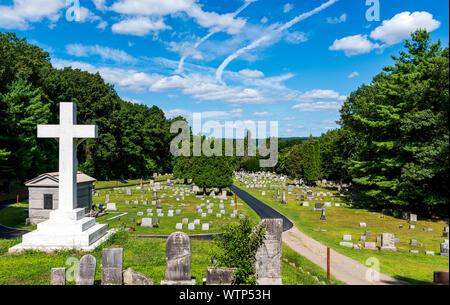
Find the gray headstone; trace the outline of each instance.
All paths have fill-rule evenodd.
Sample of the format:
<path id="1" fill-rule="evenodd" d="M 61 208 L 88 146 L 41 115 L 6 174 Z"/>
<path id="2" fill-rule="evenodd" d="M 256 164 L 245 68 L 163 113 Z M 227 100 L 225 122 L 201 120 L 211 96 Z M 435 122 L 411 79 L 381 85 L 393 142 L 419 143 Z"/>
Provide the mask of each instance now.
<path id="1" fill-rule="evenodd" d="M 237 270 L 234 268 L 210 267 L 207 267 L 206 281 L 206 285 L 232 285 L 235 283 L 235 279 L 234 272 Z"/>
<path id="2" fill-rule="evenodd" d="M 96 258 L 92 255 L 85 255 L 81 258 L 78 271 L 78 275 L 76 281 L 76 285 L 94 285 L 96 269 Z"/>
<path id="3" fill-rule="evenodd" d="M 136 271 L 130 267 L 123 272 L 123 277 L 124 285 L 154 285 L 154 281 L 143 274 L 139 272 Z"/>
<path id="4" fill-rule="evenodd" d="M 122 281 L 123 253 L 123 248 L 103 248 L 102 265 L 102 285 L 122 285 Z"/>
<path id="5" fill-rule="evenodd" d="M 65 285 L 66 275 L 66 269 L 64 268 L 52 268 L 51 271 L 51 285 Z"/>
<path id="6" fill-rule="evenodd" d="M 396 251 L 395 243 L 395 239 L 394 234 L 388 233 L 383 233 L 381 237 L 381 250 L 384 251 Z"/>
<path id="7" fill-rule="evenodd" d="M 281 240 L 283 225 L 283 219 L 262 219 L 261 225 L 265 230 L 265 237 L 262 245 L 259 247 L 255 256 L 255 268 L 258 284 L 263 285 L 281 285 L 282 283 L 281 273 L 282 257 L 281 249 L 282 245 L 282 238 Z"/>
<path id="8" fill-rule="evenodd" d="M 440 255 L 443 256 L 449 256 L 449 243 L 447 242 L 443 242 L 445 243 L 441 243 L 440 250 Z"/>
<path id="9" fill-rule="evenodd" d="M 170 234 L 167 240 L 166 245 L 166 268 L 165 277 L 166 281 L 186 281 L 191 280 L 191 245 L 189 236 L 185 233 L 181 232 L 175 232 Z"/>

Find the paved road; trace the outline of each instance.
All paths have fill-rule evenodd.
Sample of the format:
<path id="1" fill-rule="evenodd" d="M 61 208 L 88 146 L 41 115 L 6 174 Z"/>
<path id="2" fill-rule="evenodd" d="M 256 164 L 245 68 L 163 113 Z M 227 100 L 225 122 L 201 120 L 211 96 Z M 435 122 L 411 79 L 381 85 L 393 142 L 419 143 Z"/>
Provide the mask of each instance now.
<path id="1" fill-rule="evenodd" d="M 283 231 L 287 231 L 293 227 L 293 223 L 286 217 L 277 211 L 249 194 L 241 189 L 233 185 L 229 187 L 231 190 L 233 192 L 240 198 L 262 218 L 279 218 L 283 219 Z"/>
<path id="2" fill-rule="evenodd" d="M 246 192 L 235 186 L 229 187 L 240 198 L 245 202 L 262 218 L 283 218 L 283 228 L 282 239 L 284 243 L 297 252 L 322 268 L 326 271 L 327 265 L 327 247 L 319 242 L 308 236 L 302 232 L 286 217 L 277 211 L 263 203 Z M 398 280 L 382 273 L 378 273 L 378 277 L 373 275 L 373 271 L 363 264 L 335 251 L 330 249 L 331 265 L 331 274 L 336 278 L 341 281 L 351 285 L 407 285 L 408 283 Z"/>

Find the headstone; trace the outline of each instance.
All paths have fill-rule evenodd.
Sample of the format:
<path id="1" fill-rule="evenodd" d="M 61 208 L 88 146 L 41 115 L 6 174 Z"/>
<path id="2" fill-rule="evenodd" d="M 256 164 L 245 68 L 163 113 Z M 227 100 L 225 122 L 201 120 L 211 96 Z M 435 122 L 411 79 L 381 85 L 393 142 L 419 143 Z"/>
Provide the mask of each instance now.
<path id="1" fill-rule="evenodd" d="M 360 236 L 360 241 L 361 241 L 365 242 L 366 240 L 366 236 Z"/>
<path id="2" fill-rule="evenodd" d="M 66 277 L 66 269 L 64 268 L 52 268 L 51 271 L 51 285 L 65 285 Z"/>
<path id="3" fill-rule="evenodd" d="M 364 234 L 366 236 L 370 236 L 371 232 L 366 230 Z"/>
<path id="4" fill-rule="evenodd" d="M 207 267 L 206 284 L 207 285 L 233 285 L 235 282 L 235 278 L 234 273 L 236 270 L 236 268 L 211 267 Z"/>
<path id="5" fill-rule="evenodd" d="M 417 216 L 416 214 L 412 214 L 412 212 L 409 216 L 410 220 L 409 221 L 410 224 L 416 224 L 417 222 Z"/>
<path id="6" fill-rule="evenodd" d="M 191 280 L 191 245 L 189 236 L 185 233 L 181 232 L 175 232 L 170 234 L 166 243 L 166 265 L 165 280 L 161 281 L 161 285 L 182 285 L 195 284 L 195 280 Z"/>
<path id="7" fill-rule="evenodd" d="M 413 254 L 419 254 L 419 250 L 411 249 L 409 252 Z"/>
<path id="8" fill-rule="evenodd" d="M 322 208 L 322 212 L 321 215 L 320 220 L 326 220 L 325 212 L 325 208 Z"/>
<path id="9" fill-rule="evenodd" d="M 449 271 L 435 271 L 433 274 L 433 282 L 439 284 L 444 284 L 448 285 L 449 283 Z"/>
<path id="10" fill-rule="evenodd" d="M 284 191 L 283 193 L 282 200 L 281 204 L 286 204 L 286 195 Z"/>
<path id="11" fill-rule="evenodd" d="M 282 283 L 281 273 L 282 257 L 281 249 L 282 243 L 282 239 L 281 239 L 283 227 L 283 219 L 264 219 L 261 221 L 261 225 L 265 230 L 265 238 L 262 245 L 259 247 L 255 256 L 255 268 L 257 280 L 259 285 L 281 285 Z"/>
<path id="12" fill-rule="evenodd" d="M 417 240 L 413 239 L 410 240 L 410 245 L 413 246 L 417 246 Z"/>
<path id="13" fill-rule="evenodd" d="M 367 224 L 365 223 L 360 223 L 359 226 L 362 227 L 367 227 Z"/>
<path id="14" fill-rule="evenodd" d="M 309 207 L 309 202 L 303 202 L 303 204 L 302 205 L 306 207 Z"/>
<path id="15" fill-rule="evenodd" d="M 78 271 L 78 275 L 76 281 L 76 285 L 94 285 L 95 276 L 96 270 L 96 258 L 92 255 L 84 255 L 81 259 L 79 264 Z"/>
<path id="16" fill-rule="evenodd" d="M 353 243 L 351 242 L 340 242 L 339 245 L 341 246 L 353 248 Z"/>
<path id="17" fill-rule="evenodd" d="M 350 235 L 343 235 L 343 240 L 346 241 L 351 241 L 352 240 L 352 236 Z"/>
<path id="18" fill-rule="evenodd" d="M 321 210 L 322 208 L 322 204 L 320 203 L 315 203 L 315 209 L 317 210 Z"/>
<path id="19" fill-rule="evenodd" d="M 122 278 L 123 272 L 122 274 L 123 258 L 123 248 L 103 248 L 102 263 L 102 285 L 122 285 Z"/>
<path id="20" fill-rule="evenodd" d="M 176 223 L 176 229 L 178 230 L 182 230 L 183 224 L 184 223 Z"/>
<path id="21" fill-rule="evenodd" d="M 152 218 L 142 218 L 141 226 L 144 227 L 151 227 L 153 226 L 152 222 Z"/>
<path id="22" fill-rule="evenodd" d="M 447 239 L 446 242 L 441 243 L 440 248 L 440 255 L 443 256 L 449 256 L 449 243 Z"/>
<path id="23" fill-rule="evenodd" d="M 205 231 L 209 231 L 209 223 L 206 223 L 202 224 L 202 230 Z"/>
<path id="24" fill-rule="evenodd" d="M 364 245 L 364 249 L 371 250 L 377 250 L 376 243 L 374 242 L 365 242 Z"/>
<path id="25" fill-rule="evenodd" d="M 193 223 L 189 223 L 188 226 L 188 230 L 195 230 L 195 224 Z"/>
<path id="26" fill-rule="evenodd" d="M 123 272 L 123 277 L 124 285 L 154 285 L 154 281 L 143 274 L 139 272 L 136 271 L 130 267 Z"/>
<path id="27" fill-rule="evenodd" d="M 109 203 L 110 197 L 110 195 L 108 194 L 106 194 L 105 199 L 105 203 Z"/>
<path id="28" fill-rule="evenodd" d="M 394 234 L 388 233 L 383 233 L 381 237 L 381 248 L 379 248 L 383 251 L 396 251 Z"/>

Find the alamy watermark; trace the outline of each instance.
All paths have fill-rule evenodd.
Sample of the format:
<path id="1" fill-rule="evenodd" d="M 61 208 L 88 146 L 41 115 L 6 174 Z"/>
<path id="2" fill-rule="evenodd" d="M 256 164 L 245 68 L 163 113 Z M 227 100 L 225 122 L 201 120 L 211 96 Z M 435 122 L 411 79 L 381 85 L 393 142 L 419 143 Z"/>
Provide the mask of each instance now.
<path id="1" fill-rule="evenodd" d="M 176 121 L 171 124 L 170 133 L 178 133 L 171 142 L 170 149 L 172 155 L 177 156 L 231 156 L 256 156 L 258 154 L 261 158 L 259 162 L 260 167 L 274 167 L 278 161 L 278 121 L 269 121 L 269 133 L 267 134 L 267 121 L 254 121 L 250 120 L 242 121 L 225 121 L 223 125 L 217 121 L 207 121 L 202 124 L 201 113 L 193 113 L 193 130 L 205 134 L 211 134 L 211 137 L 203 140 L 200 136 L 194 136 L 192 140 L 192 152 L 191 149 L 191 138 L 190 127 L 186 121 Z M 224 139 L 225 147 L 223 147 L 223 141 Z M 247 145 L 247 151 L 244 150 Z"/>
<path id="2" fill-rule="evenodd" d="M 380 4 L 379 0 L 366 0 L 366 6 L 370 6 L 370 7 L 366 12 L 366 20 L 370 22 L 375 21 L 380 21 Z"/>
<path id="3" fill-rule="evenodd" d="M 66 0 L 66 5 L 68 8 L 66 12 L 66 20 L 70 22 L 75 21 L 80 21 L 80 5 L 79 0 Z"/>

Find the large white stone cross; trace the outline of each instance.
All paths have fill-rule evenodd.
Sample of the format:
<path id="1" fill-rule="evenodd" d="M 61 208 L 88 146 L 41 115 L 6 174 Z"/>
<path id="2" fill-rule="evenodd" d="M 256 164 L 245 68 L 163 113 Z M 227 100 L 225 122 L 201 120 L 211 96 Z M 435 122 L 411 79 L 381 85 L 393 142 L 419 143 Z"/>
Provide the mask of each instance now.
<path id="1" fill-rule="evenodd" d="M 58 209 L 62 211 L 69 211 L 74 210 L 77 206 L 77 170 L 78 166 L 77 157 L 77 146 L 84 138 L 97 138 L 98 134 L 98 130 L 96 125 L 76 125 L 76 104 L 69 102 L 62 102 L 60 105 L 60 125 L 38 125 L 37 130 L 37 136 L 40 138 L 55 138 L 59 139 L 59 205 Z"/>

